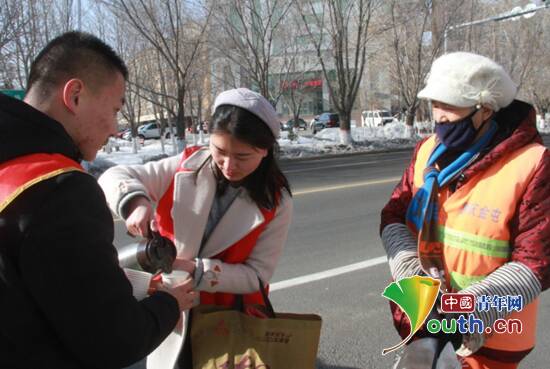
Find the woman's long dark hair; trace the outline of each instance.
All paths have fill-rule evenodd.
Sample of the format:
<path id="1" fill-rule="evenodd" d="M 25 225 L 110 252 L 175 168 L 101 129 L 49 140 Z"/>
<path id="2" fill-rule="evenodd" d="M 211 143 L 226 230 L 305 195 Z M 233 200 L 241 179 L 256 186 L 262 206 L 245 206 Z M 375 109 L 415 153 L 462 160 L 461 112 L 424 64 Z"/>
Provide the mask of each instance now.
<path id="1" fill-rule="evenodd" d="M 261 208 L 271 209 L 277 205 L 283 188 L 291 195 L 290 186 L 286 177 L 282 172 L 277 162 L 275 155 L 279 148 L 277 141 L 268 125 L 255 115 L 247 110 L 231 105 L 220 105 L 216 109 L 208 126 L 209 134 L 222 133 L 229 134 L 238 140 L 261 149 L 266 149 L 268 153 L 262 160 L 257 168 L 243 180 L 242 185 L 247 191 L 252 200 Z M 218 193 L 224 193 L 229 183 L 216 165 L 214 165 L 217 182 L 217 189 Z"/>

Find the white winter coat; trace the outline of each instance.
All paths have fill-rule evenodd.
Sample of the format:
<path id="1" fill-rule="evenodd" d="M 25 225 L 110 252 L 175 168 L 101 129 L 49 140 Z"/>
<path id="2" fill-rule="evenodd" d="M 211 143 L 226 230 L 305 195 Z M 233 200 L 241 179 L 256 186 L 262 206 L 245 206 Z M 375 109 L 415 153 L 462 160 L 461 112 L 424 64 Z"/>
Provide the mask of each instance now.
<path id="1" fill-rule="evenodd" d="M 208 157 L 210 153 L 206 147 L 192 154 L 184 163 L 185 172 L 178 172 L 175 176 L 172 215 L 174 226 L 175 243 L 179 257 L 192 260 L 196 257 L 203 257 L 204 273 L 216 279 L 217 283 L 211 283 L 203 278 L 197 287 L 199 291 L 245 294 L 256 292 L 258 288 L 258 276 L 266 283 L 271 278 L 286 241 L 292 213 L 292 198 L 284 191 L 274 217 L 260 236 L 255 247 L 246 262 L 242 264 L 227 264 L 211 258 L 234 244 L 262 224 L 264 218 L 259 208 L 244 191 L 235 199 L 214 229 L 199 255 L 199 249 L 216 190 L 216 183 L 214 175 L 209 165 L 203 166 L 195 178 L 195 172 Z M 110 168 L 99 178 L 99 183 L 105 193 L 109 206 L 117 215 L 122 216 L 124 207 L 131 198 L 140 195 L 147 196 L 154 204 L 159 201 L 168 188 L 181 160 L 181 154 L 163 160 L 140 165 L 123 165 Z M 147 368 L 173 368 L 184 339 L 187 313 L 183 313 L 183 322 L 172 333 L 147 360 Z"/>

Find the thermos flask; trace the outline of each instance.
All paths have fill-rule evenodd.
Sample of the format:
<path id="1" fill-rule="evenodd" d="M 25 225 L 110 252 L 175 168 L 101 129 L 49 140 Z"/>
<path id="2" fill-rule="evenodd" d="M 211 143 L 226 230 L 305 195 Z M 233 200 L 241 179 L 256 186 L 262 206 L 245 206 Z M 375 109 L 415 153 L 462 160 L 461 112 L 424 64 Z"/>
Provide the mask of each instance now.
<path id="1" fill-rule="evenodd" d="M 172 241 L 162 236 L 156 232 L 150 232 L 153 238 L 147 238 L 135 243 L 127 245 L 120 249 L 118 253 L 120 266 L 124 268 L 139 269 L 154 274 L 158 272 L 171 273 L 173 263 L 176 257 L 176 248 Z"/>

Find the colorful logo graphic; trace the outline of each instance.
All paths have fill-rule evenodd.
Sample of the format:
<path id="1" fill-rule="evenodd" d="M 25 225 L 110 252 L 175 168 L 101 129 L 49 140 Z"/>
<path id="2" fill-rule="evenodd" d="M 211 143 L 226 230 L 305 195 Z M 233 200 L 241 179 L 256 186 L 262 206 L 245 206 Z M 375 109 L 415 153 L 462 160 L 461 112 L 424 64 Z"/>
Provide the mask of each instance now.
<path id="1" fill-rule="evenodd" d="M 406 344 L 412 337 L 422 326 L 432 309 L 436 301 L 438 294 L 440 285 L 440 281 L 429 277 L 415 275 L 415 276 L 399 280 L 388 285 L 382 294 L 382 296 L 392 301 L 398 305 L 408 317 L 411 324 L 411 329 L 409 334 L 403 341 L 396 345 L 382 351 L 383 355 L 396 350 Z"/>

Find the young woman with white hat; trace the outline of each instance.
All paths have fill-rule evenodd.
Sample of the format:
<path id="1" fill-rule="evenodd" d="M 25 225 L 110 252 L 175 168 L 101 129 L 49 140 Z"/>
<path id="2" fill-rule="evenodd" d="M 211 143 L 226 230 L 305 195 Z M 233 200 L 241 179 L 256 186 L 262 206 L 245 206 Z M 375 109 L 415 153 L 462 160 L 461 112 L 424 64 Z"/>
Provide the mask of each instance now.
<path id="1" fill-rule="evenodd" d="M 213 116 L 209 124 L 210 138 L 209 147 L 186 149 L 182 155 L 143 165 L 119 166 L 109 169 L 99 180 L 112 210 L 126 220 L 126 226 L 131 233 L 144 236 L 148 234 L 150 225 L 175 242 L 178 256 L 173 268 L 189 271 L 194 280 L 195 289 L 200 292 L 200 304 L 232 305 L 235 294 L 244 295 L 244 303 L 262 303 L 258 278 L 267 286 L 285 244 L 292 213 L 292 201 L 290 187 L 286 178 L 279 168 L 275 155 L 280 126 L 274 107 L 259 94 L 244 88 L 223 91 L 215 100 Z M 172 368 L 176 363 L 185 335 L 185 327 L 180 326 L 147 361 L 147 367 Z M 188 366 L 190 351 L 187 344 L 185 354 L 180 359 L 180 367 Z"/>

